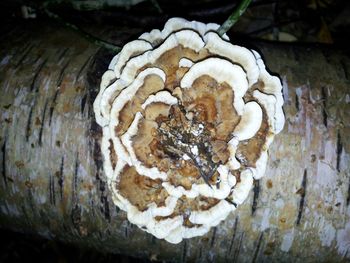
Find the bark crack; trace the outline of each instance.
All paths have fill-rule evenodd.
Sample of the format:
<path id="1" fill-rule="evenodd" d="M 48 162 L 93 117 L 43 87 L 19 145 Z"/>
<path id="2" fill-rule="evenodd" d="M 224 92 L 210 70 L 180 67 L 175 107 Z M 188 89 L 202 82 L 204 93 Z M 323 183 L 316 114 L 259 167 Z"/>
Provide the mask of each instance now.
<path id="1" fill-rule="evenodd" d="M 64 156 L 62 156 L 58 178 L 59 191 L 61 202 L 63 199 L 63 185 L 64 179 L 63 175 L 64 163 Z"/>
<path id="2" fill-rule="evenodd" d="M 295 106 L 298 113 L 300 110 L 300 104 L 298 95 L 296 92 L 295 97 Z"/>
<path id="3" fill-rule="evenodd" d="M 64 74 L 64 73 L 70 62 L 70 60 L 68 60 L 63 66 L 59 74 L 57 81 L 57 87 L 60 87 L 63 80 Z"/>
<path id="4" fill-rule="evenodd" d="M 56 105 L 56 102 L 60 89 L 61 88 L 57 87 L 55 93 L 50 107 L 49 118 L 49 126 L 51 126 L 52 117 L 53 115 L 54 109 Z"/>
<path id="5" fill-rule="evenodd" d="M 45 118 L 48 102 L 49 101 L 46 101 L 44 107 L 43 113 L 42 115 L 41 126 L 39 131 L 39 135 L 38 142 L 39 146 L 42 146 L 42 137 L 45 120 Z"/>
<path id="6" fill-rule="evenodd" d="M 325 102 L 327 102 L 327 98 L 326 89 L 325 87 L 322 87 L 321 92 L 322 108 L 323 123 L 327 129 L 328 125 L 328 116 L 326 110 L 327 103 Z"/>
<path id="7" fill-rule="evenodd" d="M 261 232 L 260 236 L 259 237 L 258 243 L 256 247 L 252 261 L 253 263 L 257 261 L 255 260 L 257 260 L 261 245 L 263 237 L 264 232 Z"/>
<path id="8" fill-rule="evenodd" d="M 91 57 L 89 57 L 84 63 L 77 74 L 75 80 L 76 81 L 78 80 L 81 74 L 88 64 L 93 56 Z"/>
<path id="9" fill-rule="evenodd" d="M 300 199 L 298 212 L 296 224 L 299 225 L 301 220 L 304 207 L 305 203 L 306 188 L 307 184 L 307 171 L 305 168 L 304 172 L 301 187 L 299 191 L 297 192 L 301 195 L 301 199 Z"/>
<path id="10" fill-rule="evenodd" d="M 213 234 L 211 239 L 210 248 L 214 248 L 213 247 L 215 243 L 217 230 L 217 227 L 214 227 L 213 230 Z"/>
<path id="11" fill-rule="evenodd" d="M 6 139 L 6 137 L 1 148 L 2 154 L 2 176 L 4 181 L 5 187 L 6 189 L 7 185 L 7 181 L 6 168 Z"/>
<path id="12" fill-rule="evenodd" d="M 350 181 L 349 179 L 348 192 L 346 203 L 348 207 L 349 203 L 350 205 Z"/>
<path id="13" fill-rule="evenodd" d="M 31 45 L 27 45 L 29 46 L 27 50 L 20 59 L 19 59 L 14 68 L 17 69 L 22 63 L 28 55 L 33 48 L 35 46 Z M 25 50 L 27 48 L 26 46 Z"/>
<path id="14" fill-rule="evenodd" d="M 184 242 L 183 246 L 182 257 L 182 262 L 186 262 L 187 250 L 187 245 L 188 247 L 187 240 L 182 241 Z"/>
<path id="15" fill-rule="evenodd" d="M 65 56 L 69 49 L 70 48 L 66 48 L 59 54 L 57 62 L 60 63 L 60 62 L 64 56 Z"/>
<path id="16" fill-rule="evenodd" d="M 53 176 L 51 174 L 49 177 L 49 190 L 50 204 L 54 205 L 56 204 L 55 189 L 55 181 Z"/>
<path id="17" fill-rule="evenodd" d="M 260 192 L 260 181 L 258 180 L 254 180 L 254 184 L 253 193 L 254 193 L 252 206 L 251 210 L 251 214 L 252 216 L 254 215 L 257 208 L 257 205 Z"/>
<path id="18" fill-rule="evenodd" d="M 339 173 L 340 171 L 341 156 L 343 148 L 341 137 L 339 130 L 337 132 L 336 152 L 337 157 L 336 160 L 336 168 Z"/>
<path id="19" fill-rule="evenodd" d="M 37 92 L 38 91 L 38 87 L 36 87 L 36 83 L 38 78 L 40 74 L 40 73 L 47 62 L 47 59 L 45 59 L 38 67 L 36 71 L 35 72 L 32 82 L 30 86 L 30 91 L 33 91 L 35 87 L 35 91 Z"/>
<path id="20" fill-rule="evenodd" d="M 31 134 L 31 123 L 33 111 L 33 107 L 35 106 L 31 106 L 28 117 L 26 128 L 26 135 L 25 133 L 26 142 L 30 141 L 29 140 L 29 138 Z"/>
<path id="21" fill-rule="evenodd" d="M 242 243 L 244 236 L 244 232 L 242 232 L 240 237 L 237 249 L 235 251 L 233 259 L 235 262 L 239 256 L 241 249 Z"/>
<path id="22" fill-rule="evenodd" d="M 82 97 L 81 102 L 81 114 L 83 115 L 84 112 L 87 99 L 87 96 L 89 95 L 86 94 Z"/>
<path id="23" fill-rule="evenodd" d="M 234 242 L 236 235 L 238 223 L 238 217 L 236 217 L 233 230 L 233 234 L 231 239 L 229 249 L 227 254 L 229 255 L 231 253 Z"/>

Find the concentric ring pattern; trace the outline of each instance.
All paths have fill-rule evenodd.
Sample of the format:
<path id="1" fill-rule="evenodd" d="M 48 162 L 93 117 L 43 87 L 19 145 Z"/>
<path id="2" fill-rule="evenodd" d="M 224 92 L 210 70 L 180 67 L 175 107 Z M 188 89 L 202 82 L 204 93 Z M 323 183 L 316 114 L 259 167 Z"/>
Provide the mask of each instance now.
<path id="1" fill-rule="evenodd" d="M 127 213 L 128 220 L 156 237 L 172 243 L 179 243 L 182 239 L 203 235 L 223 220 L 243 202 L 248 195 L 254 181 L 264 176 L 268 155 L 268 149 L 275 135 L 281 131 L 284 125 L 283 102 L 280 79 L 267 73 L 263 60 L 257 52 L 230 43 L 227 36 L 220 37 L 216 32 L 219 25 L 189 21 L 179 18 L 172 18 L 165 25 L 163 30 L 153 30 L 126 44 L 118 55 L 114 57 L 102 78 L 100 91 L 94 103 L 94 109 L 97 123 L 104 128 L 101 146 L 104 159 L 104 168 L 115 204 Z"/>

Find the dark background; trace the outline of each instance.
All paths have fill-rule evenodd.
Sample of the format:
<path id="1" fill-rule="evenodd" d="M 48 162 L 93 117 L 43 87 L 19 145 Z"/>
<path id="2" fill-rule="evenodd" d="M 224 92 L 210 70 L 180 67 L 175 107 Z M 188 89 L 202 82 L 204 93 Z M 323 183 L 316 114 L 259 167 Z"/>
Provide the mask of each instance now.
<path id="1" fill-rule="evenodd" d="M 133 33 L 132 29 L 139 29 L 143 32 L 155 28 L 161 28 L 166 21 L 171 17 L 177 16 L 192 20 L 222 24 L 231 13 L 239 1 L 234 0 L 116 0 L 1 0 L 0 4 L 0 17 L 3 27 L 14 22 L 27 24 L 31 21 L 43 22 L 48 19 L 61 23 L 68 23 L 78 26 L 82 31 L 94 34 L 98 38 L 109 40 L 104 34 L 115 27 L 124 27 L 131 39 L 136 37 L 140 32 Z M 245 13 L 228 34 L 236 38 L 263 39 L 274 41 L 292 41 L 300 43 L 323 43 L 341 46 L 346 46 L 350 43 L 348 39 L 350 28 L 350 1 L 344 0 L 253 0 Z M 62 20 L 50 18 L 47 11 L 58 15 Z M 101 24 L 106 30 L 95 33 L 94 28 L 101 28 Z M 111 39 L 115 44 L 124 45 L 116 39 Z M 32 14 L 36 18 L 29 18 Z"/>
<path id="2" fill-rule="evenodd" d="M 61 24 L 93 39 L 103 40 L 115 45 L 122 46 L 129 40 L 134 39 L 143 32 L 156 28 L 161 29 L 166 21 L 171 17 L 177 16 L 192 20 L 222 24 L 231 13 L 239 1 L 233 0 L 179 0 L 175 1 L 159 0 L 57 0 L 39 0 L 35 1 L 23 0 L 1 0 L 0 5 L 0 41 L 6 41 L 6 36 L 14 32 L 14 28 L 26 26 L 31 23 L 44 23 L 48 21 Z M 282 0 L 253 0 L 248 9 L 238 22 L 228 33 L 232 42 L 240 44 L 246 42 L 251 43 L 257 40 L 262 41 L 293 42 L 293 45 L 307 45 L 311 47 L 318 45 L 325 45 L 329 48 L 335 49 L 339 48 L 349 50 L 350 42 L 350 1 L 342 0 L 300 0 L 296 1 Z M 17 233 L 4 229 L 0 229 L 0 262 L 146 262 L 150 259 L 136 259 L 121 255 L 103 254 L 87 248 L 77 247 L 71 244 L 64 244 L 57 240 L 47 240 L 34 236 Z M 114 38 L 112 32 L 117 26 L 119 30 L 125 31 L 125 38 Z"/>

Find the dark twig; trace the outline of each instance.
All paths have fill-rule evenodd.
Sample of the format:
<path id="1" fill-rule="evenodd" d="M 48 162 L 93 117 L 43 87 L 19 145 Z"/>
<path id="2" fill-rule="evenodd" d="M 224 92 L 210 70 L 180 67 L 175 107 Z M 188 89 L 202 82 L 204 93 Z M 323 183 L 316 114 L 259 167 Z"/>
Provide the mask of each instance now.
<path id="1" fill-rule="evenodd" d="M 98 38 L 86 32 L 77 26 L 66 21 L 58 15 L 54 13 L 49 10 L 47 5 L 44 5 L 43 10 L 46 15 L 51 18 L 55 20 L 78 33 L 86 39 L 96 44 L 97 45 L 115 52 L 119 52 L 121 49 L 120 47 Z"/>
<path id="2" fill-rule="evenodd" d="M 233 12 L 226 21 L 222 24 L 218 30 L 219 35 L 221 36 L 223 35 L 237 22 L 241 15 L 245 12 L 251 1 L 252 0 L 242 0 L 235 10 Z"/>

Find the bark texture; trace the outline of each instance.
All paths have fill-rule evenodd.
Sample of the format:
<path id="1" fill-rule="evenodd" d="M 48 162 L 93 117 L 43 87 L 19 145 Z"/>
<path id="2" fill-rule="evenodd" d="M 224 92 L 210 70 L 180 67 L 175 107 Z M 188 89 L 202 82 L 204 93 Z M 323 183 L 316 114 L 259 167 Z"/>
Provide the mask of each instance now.
<path id="1" fill-rule="evenodd" d="M 101 130 L 94 120 L 92 104 L 99 89 L 99 81 L 113 55 L 86 41 L 74 33 L 56 25 L 32 24 L 10 28 L 2 34 L 6 40 L 0 43 L 0 171 L 0 226 L 20 231 L 37 233 L 46 237 L 93 247 L 105 251 L 161 260 L 202 262 L 211 261 L 240 261 L 244 262 L 267 261 L 314 261 L 316 256 L 327 261 L 347 261 L 350 257 L 350 88 L 350 59 L 343 52 L 324 49 L 262 43 L 255 43 L 255 47 L 264 54 L 267 67 L 273 72 L 278 72 L 283 81 L 284 107 L 286 118 L 285 128 L 275 139 L 271 146 L 268 167 L 264 178 L 256 182 L 247 201 L 224 221 L 205 236 L 191 239 L 175 245 L 159 240 L 128 223 L 125 212 L 117 210 L 110 198 L 102 168 L 102 159 L 99 148 Z M 112 34 L 122 43 L 131 35 L 117 29 Z"/>

